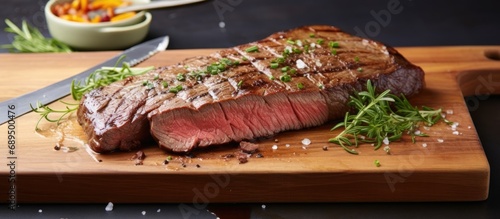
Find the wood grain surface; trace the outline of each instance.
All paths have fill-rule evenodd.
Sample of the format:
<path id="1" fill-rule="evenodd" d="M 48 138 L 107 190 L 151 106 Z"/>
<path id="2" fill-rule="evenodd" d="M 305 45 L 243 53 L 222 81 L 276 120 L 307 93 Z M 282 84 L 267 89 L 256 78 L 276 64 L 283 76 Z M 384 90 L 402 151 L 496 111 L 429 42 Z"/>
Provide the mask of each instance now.
<path id="1" fill-rule="evenodd" d="M 176 202 L 194 203 L 200 206 L 210 202 L 354 202 L 377 201 L 473 201 L 486 199 L 489 187 L 489 166 L 464 100 L 463 95 L 500 94 L 500 62 L 484 57 L 485 51 L 500 51 L 500 46 L 463 46 L 459 47 L 435 47 L 397 48 L 400 52 L 412 62 L 422 67 L 426 73 L 426 89 L 410 101 L 415 105 L 424 105 L 454 111 L 446 117 L 459 124 L 456 136 L 450 126 L 440 123 L 424 131 L 431 136 L 418 138 L 414 145 L 409 138 L 390 144 L 391 153 L 387 154 L 381 149 L 375 151 L 368 143 L 357 148 L 359 155 L 348 154 L 338 146 L 326 141 L 339 131 L 330 132 L 333 122 L 316 128 L 285 132 L 269 138 L 259 140 L 261 158 L 251 156 L 246 164 L 239 164 L 238 158 L 223 158 L 228 154 L 238 154 L 237 144 L 229 144 L 209 150 L 197 151 L 189 156 L 168 153 L 159 149 L 154 145 L 145 145 L 144 151 L 147 156 L 142 165 L 136 165 L 132 159 L 134 152 L 127 152 L 103 155 L 89 153 L 84 145 L 85 137 L 73 117 L 59 126 L 45 122 L 41 122 L 42 133 L 35 132 L 35 125 L 39 116 L 32 112 L 15 120 L 16 140 L 15 154 L 11 155 L 7 146 L 7 124 L 0 126 L 0 159 L 3 166 L 0 170 L 0 188 L 4 195 L 9 189 L 10 169 L 9 162 L 15 161 L 15 181 L 17 201 L 26 203 L 41 202 L 96 203 L 109 202 L 135 203 Z M 85 52 L 66 54 L 0 54 L 0 102 L 37 89 L 76 74 L 117 54 L 117 52 Z M 194 50 L 169 50 L 156 55 L 139 66 L 157 66 L 173 64 L 185 58 L 210 53 L 215 49 L 198 49 Z M 76 151 L 55 150 L 54 146 L 60 141 L 64 147 L 76 148 Z M 307 137 L 313 142 L 305 148 L 300 141 Z M 174 159 L 165 165 L 164 160 L 170 155 Z M 59 108 L 63 105 L 55 102 L 51 107 Z M 381 167 L 374 166 L 375 159 L 380 161 Z M 272 145 L 277 145 L 279 149 L 273 150 Z"/>

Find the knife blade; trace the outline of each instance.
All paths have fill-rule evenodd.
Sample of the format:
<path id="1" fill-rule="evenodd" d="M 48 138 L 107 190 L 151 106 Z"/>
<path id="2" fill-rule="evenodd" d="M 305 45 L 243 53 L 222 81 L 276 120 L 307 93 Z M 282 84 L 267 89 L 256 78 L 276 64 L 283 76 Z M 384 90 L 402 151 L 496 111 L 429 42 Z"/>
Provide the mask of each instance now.
<path id="1" fill-rule="evenodd" d="M 78 74 L 40 89 L 6 101 L 0 102 L 0 112 L 3 114 L 0 118 L 0 125 L 32 111 L 30 104 L 35 107 L 39 102 L 43 105 L 49 104 L 70 94 L 70 87 L 73 80 L 84 82 L 85 78 L 98 69 L 105 66 L 120 66 L 126 61 L 130 66 L 134 66 L 147 59 L 157 53 L 166 49 L 169 42 L 169 36 L 163 36 L 145 42 L 132 47 L 115 56 L 112 58 L 86 70 Z"/>

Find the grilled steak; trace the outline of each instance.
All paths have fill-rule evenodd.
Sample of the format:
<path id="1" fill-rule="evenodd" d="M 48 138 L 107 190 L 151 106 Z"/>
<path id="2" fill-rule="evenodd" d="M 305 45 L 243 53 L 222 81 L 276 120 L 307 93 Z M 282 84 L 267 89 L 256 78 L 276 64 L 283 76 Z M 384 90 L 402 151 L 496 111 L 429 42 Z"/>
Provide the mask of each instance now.
<path id="1" fill-rule="evenodd" d="M 85 95 L 81 102 L 78 113 L 78 118 L 89 138 L 89 146 L 97 152 L 103 153 L 118 150 L 131 150 L 154 138 L 160 147 L 177 152 L 187 152 L 197 147 L 203 147 L 271 135 L 287 130 L 295 130 L 320 125 L 330 120 L 342 117 L 349 108 L 347 104 L 349 96 L 365 88 L 366 80 L 371 80 L 379 92 L 389 89 L 394 93 L 410 96 L 418 93 L 424 86 L 424 74 L 421 68 L 411 64 L 395 50 L 378 42 L 350 35 L 332 26 L 309 26 L 276 33 L 260 41 L 225 49 L 210 55 L 191 58 L 175 65 L 158 68 L 141 76 L 132 77 L 92 91 Z"/>

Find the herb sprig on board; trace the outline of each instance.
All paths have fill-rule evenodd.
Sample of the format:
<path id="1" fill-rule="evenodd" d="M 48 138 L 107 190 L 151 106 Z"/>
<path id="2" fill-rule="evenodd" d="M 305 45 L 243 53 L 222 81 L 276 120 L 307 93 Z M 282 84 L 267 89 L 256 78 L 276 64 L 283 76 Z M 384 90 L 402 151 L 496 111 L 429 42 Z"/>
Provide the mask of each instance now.
<path id="1" fill-rule="evenodd" d="M 55 39 L 49 38 L 45 38 L 38 29 L 27 24 L 27 23 L 24 19 L 20 28 L 8 19 L 6 19 L 5 22 L 8 26 L 4 31 L 15 34 L 14 39 L 11 44 L 0 45 L 0 48 L 7 49 L 11 52 L 32 53 L 60 52 L 72 52 L 71 48 L 65 44 Z"/>
<path id="2" fill-rule="evenodd" d="M 74 101 L 80 101 L 84 94 L 94 89 L 111 84 L 116 81 L 122 80 L 130 76 L 141 75 L 155 68 L 153 66 L 138 68 L 133 68 L 127 63 L 125 61 L 121 67 L 103 67 L 98 69 L 86 78 L 84 82 L 73 80 L 71 86 L 71 95 Z M 55 122 L 59 124 L 62 120 L 78 109 L 80 103 L 68 103 L 63 101 L 59 101 L 67 106 L 63 109 L 56 109 L 37 103 L 37 107 L 30 106 L 34 112 L 40 114 L 40 118 L 36 125 L 36 129 L 38 130 L 39 123 L 44 119 L 49 122 Z M 125 57 L 123 56 L 116 62 L 118 63 Z"/>
<path id="3" fill-rule="evenodd" d="M 344 127 L 345 129 L 335 137 L 329 139 L 329 142 L 338 144 L 349 153 L 354 154 L 359 154 L 352 146 L 356 147 L 361 143 L 373 143 L 376 151 L 386 141 L 397 141 L 406 133 L 410 134 L 414 143 L 416 136 L 428 136 L 424 133 L 420 132 L 416 132 L 418 125 L 422 123 L 427 126 L 431 126 L 441 120 L 448 124 L 452 123 L 442 117 L 442 109 L 435 110 L 429 107 L 422 107 L 422 110 L 415 107 L 403 96 L 399 97 L 390 93 L 389 89 L 377 95 L 371 81 L 367 81 L 366 91 L 359 92 L 356 96 L 352 96 L 349 104 L 357 110 L 357 114 L 346 113 L 344 120 L 333 127 L 332 130 Z"/>

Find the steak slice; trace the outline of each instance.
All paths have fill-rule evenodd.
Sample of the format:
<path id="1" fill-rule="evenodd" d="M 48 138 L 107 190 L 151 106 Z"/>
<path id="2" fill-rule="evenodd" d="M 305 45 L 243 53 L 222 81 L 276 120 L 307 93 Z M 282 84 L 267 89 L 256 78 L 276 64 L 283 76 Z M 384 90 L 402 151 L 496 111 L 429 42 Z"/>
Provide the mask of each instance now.
<path id="1" fill-rule="evenodd" d="M 139 147 L 153 137 L 161 148 L 177 152 L 187 152 L 197 148 L 271 135 L 287 130 L 295 130 L 320 125 L 330 120 L 340 118 L 350 109 L 347 103 L 350 95 L 365 89 L 367 80 L 371 80 L 379 93 L 389 88 L 393 94 L 411 96 L 417 94 L 424 86 L 424 73 L 421 68 L 410 63 L 394 49 L 377 42 L 350 35 L 332 26 L 308 26 L 274 34 L 260 41 L 225 49 L 207 56 L 194 57 L 172 66 L 162 67 L 142 75 L 129 78 L 95 90 L 85 95 L 78 110 L 78 118 L 89 138 L 89 145 L 94 151 L 103 153 L 118 150 L 131 150 Z"/>

